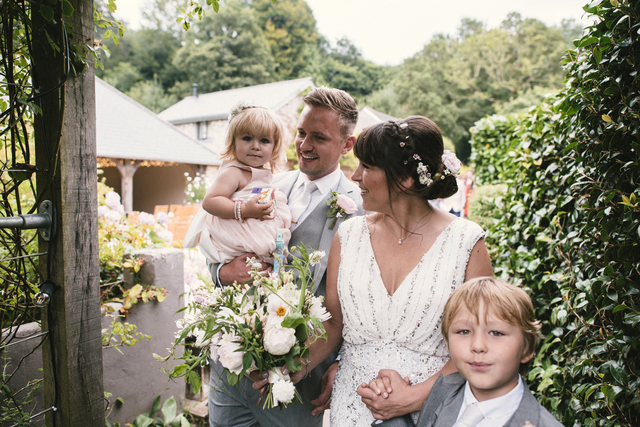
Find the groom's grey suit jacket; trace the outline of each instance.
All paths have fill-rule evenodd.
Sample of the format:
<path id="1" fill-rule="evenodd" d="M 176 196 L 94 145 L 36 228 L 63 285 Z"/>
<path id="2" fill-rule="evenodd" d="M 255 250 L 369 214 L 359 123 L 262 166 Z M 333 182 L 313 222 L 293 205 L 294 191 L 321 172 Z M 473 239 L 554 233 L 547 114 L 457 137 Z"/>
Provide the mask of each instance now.
<path id="1" fill-rule="evenodd" d="M 429 396 L 422 408 L 416 427 L 451 427 L 456 423 L 464 398 L 465 380 L 458 372 L 447 376 L 440 375 L 433 387 Z M 522 427 L 528 422 L 537 427 L 563 427 L 545 408 L 541 406 L 524 383 L 523 397 L 517 410 L 504 427 Z M 413 426 L 412 422 L 405 417 L 388 420 L 375 427 L 398 427 Z"/>
<path id="2" fill-rule="evenodd" d="M 314 407 L 309 403 L 320 395 L 321 387 L 321 379 L 328 367 L 334 362 L 337 352 L 320 364 L 304 379 L 295 385 L 304 403 L 295 403 L 281 411 L 274 409 L 267 411 L 261 409 L 262 405 L 256 406 L 259 396 L 259 392 L 254 393 L 249 384 L 243 384 L 251 381 L 242 377 L 240 387 L 229 386 L 224 375 L 219 379 L 223 382 L 224 393 L 232 395 L 236 402 L 243 402 L 244 406 L 251 409 L 253 415 L 263 427 L 268 426 L 322 426 L 322 417 L 314 417 L 310 414 Z M 339 218 L 333 229 L 328 229 L 333 219 L 326 217 L 330 207 L 325 202 L 331 195 L 327 194 L 292 233 L 289 246 L 296 246 L 303 242 L 308 249 L 325 251 L 326 255 L 316 267 L 316 281 L 314 285 L 314 294 L 326 296 L 326 271 L 328 255 L 334 235 L 345 218 Z M 342 173 L 338 182 L 332 189 L 351 198 L 356 204 L 359 210 L 345 219 L 364 214 L 359 188 Z M 286 195 L 288 200 L 294 185 L 300 173 L 298 170 L 275 175 L 273 181 L 280 191 Z M 213 406 L 213 395 L 210 390 L 209 412 L 217 410 Z M 217 264 L 212 264 L 210 268 L 215 278 L 217 269 Z M 214 382 L 214 371 L 222 372 L 212 365 L 212 382 Z M 273 411 L 277 412 L 277 421 L 273 417 Z"/>
<path id="3" fill-rule="evenodd" d="M 326 270 L 329 252 L 334 235 L 344 218 L 339 218 L 333 229 L 328 229 L 334 217 L 327 218 L 329 207 L 324 201 L 331 196 L 327 194 L 325 199 L 319 202 L 313 211 L 292 231 L 289 247 L 296 246 L 303 242 L 308 249 L 325 251 L 326 255 L 316 269 L 316 278 L 322 278 L 315 283 L 314 294 L 326 296 Z M 360 192 L 358 187 L 341 173 L 340 180 L 332 190 L 350 197 L 358 205 L 358 211 L 348 218 L 364 214 Z M 274 176 L 274 184 L 289 198 L 294 185 L 301 171 L 292 171 Z"/>

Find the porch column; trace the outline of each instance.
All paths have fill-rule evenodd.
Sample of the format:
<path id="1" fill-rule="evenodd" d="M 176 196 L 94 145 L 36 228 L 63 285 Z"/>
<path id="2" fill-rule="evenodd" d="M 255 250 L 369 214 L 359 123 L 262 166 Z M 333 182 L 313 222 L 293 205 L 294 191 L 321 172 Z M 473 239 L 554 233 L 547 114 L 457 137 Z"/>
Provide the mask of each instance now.
<path id="1" fill-rule="evenodd" d="M 125 212 L 128 213 L 133 211 L 133 177 L 141 162 L 139 161 L 123 159 L 116 163 L 117 168 L 121 176 L 121 193 L 122 202 Z"/>

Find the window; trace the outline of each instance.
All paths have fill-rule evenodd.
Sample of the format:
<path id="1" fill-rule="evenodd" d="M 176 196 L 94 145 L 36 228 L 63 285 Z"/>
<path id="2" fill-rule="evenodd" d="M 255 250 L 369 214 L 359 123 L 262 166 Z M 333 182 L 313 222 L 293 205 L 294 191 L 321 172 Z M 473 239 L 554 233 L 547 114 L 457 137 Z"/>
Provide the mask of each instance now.
<path id="1" fill-rule="evenodd" d="M 207 127 L 207 122 L 197 122 L 196 125 L 197 140 L 203 140 L 207 139 L 207 131 L 208 125 Z"/>

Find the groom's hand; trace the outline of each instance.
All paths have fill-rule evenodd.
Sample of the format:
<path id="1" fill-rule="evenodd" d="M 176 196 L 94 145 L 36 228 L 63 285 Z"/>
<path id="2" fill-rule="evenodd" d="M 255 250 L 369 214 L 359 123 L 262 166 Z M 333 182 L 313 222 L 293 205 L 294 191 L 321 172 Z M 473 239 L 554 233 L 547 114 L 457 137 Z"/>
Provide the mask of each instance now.
<path id="1" fill-rule="evenodd" d="M 309 402 L 315 407 L 312 413 L 313 416 L 321 414 L 324 410 L 329 409 L 331 401 L 331 396 L 336 373 L 338 366 L 338 360 L 330 366 L 323 376 L 321 383 L 321 392 L 318 398 Z"/>
<path id="2" fill-rule="evenodd" d="M 257 257 L 255 253 L 245 253 L 235 258 L 230 262 L 221 267 L 219 271 L 219 277 L 220 283 L 224 286 L 232 286 L 235 280 L 239 283 L 244 283 L 252 278 L 249 274 L 251 268 L 247 266 L 247 258 Z M 267 270 L 270 265 L 265 263 L 262 263 L 261 271 Z"/>

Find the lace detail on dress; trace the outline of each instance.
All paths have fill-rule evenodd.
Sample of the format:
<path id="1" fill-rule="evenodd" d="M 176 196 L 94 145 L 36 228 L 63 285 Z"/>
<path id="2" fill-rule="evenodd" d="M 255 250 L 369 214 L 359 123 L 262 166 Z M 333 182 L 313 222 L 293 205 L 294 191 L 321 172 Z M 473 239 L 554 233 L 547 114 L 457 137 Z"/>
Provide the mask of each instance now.
<path id="1" fill-rule="evenodd" d="M 375 379 L 380 369 L 394 369 L 404 376 L 410 376 L 412 383 L 422 382 L 441 369 L 448 360 L 446 346 L 440 332 L 441 314 L 450 293 L 463 282 L 467 263 L 474 245 L 485 234 L 477 224 L 459 218 L 454 220 L 440 235 L 393 295 L 389 295 L 382 281 L 372 248 L 365 217 L 357 217 L 346 221 L 338 228 L 341 245 L 341 261 L 338 274 L 338 290 L 343 316 L 343 349 L 332 395 L 331 412 L 331 426 L 370 426 L 374 419 L 361 401 L 356 391 L 359 384 Z"/>

